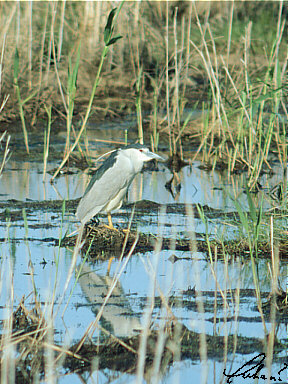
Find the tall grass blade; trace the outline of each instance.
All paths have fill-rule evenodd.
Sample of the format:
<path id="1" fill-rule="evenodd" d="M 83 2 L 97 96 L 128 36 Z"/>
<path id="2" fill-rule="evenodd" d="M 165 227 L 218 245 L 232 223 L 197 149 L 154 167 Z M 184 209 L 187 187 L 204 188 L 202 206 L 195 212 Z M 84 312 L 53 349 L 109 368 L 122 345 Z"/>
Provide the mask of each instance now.
<path id="1" fill-rule="evenodd" d="M 97 87 L 98 87 L 100 79 L 100 74 L 101 74 L 104 62 L 105 59 L 109 50 L 110 44 L 108 47 L 106 44 L 102 52 L 100 62 L 93 86 L 85 116 L 83 121 L 82 126 L 76 138 L 74 144 L 70 148 L 60 165 L 52 177 L 51 183 L 59 173 L 62 168 L 66 163 L 70 156 L 70 155 L 78 144 L 79 141 L 86 127 L 91 111 L 93 102 Z M 120 11 L 124 3 L 124 0 L 122 1 L 119 6 L 115 15 L 113 13 L 113 22 L 110 28 L 110 34 L 107 38 L 107 31 L 105 37 L 106 41 L 110 41 L 113 31 L 115 25 Z"/>
<path id="2" fill-rule="evenodd" d="M 17 48 L 17 46 L 15 50 L 14 61 L 14 85 L 16 92 L 19 107 L 19 111 L 21 120 L 24 139 L 26 150 L 28 154 L 30 153 L 29 148 L 28 137 L 28 133 L 26 127 L 24 112 L 23 107 L 24 103 L 21 97 L 20 90 L 18 82 L 19 70 L 19 53 Z"/>
<path id="3" fill-rule="evenodd" d="M 47 168 L 47 163 L 49 154 L 50 136 L 51 129 L 52 115 L 52 108 L 51 104 L 48 108 L 46 105 L 44 106 L 48 117 L 47 130 L 44 131 L 44 142 L 43 161 L 44 165 L 43 166 L 43 181 L 45 181 L 46 172 Z"/>

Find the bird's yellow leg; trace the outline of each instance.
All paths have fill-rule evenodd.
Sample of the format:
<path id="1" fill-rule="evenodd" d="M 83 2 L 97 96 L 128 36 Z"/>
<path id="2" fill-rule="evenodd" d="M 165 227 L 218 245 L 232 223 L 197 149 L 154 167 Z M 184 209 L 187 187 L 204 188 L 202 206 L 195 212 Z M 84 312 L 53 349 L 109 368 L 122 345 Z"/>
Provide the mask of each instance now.
<path id="1" fill-rule="evenodd" d="M 104 225 L 105 227 L 113 230 L 118 231 L 113 225 L 112 220 L 111 213 L 109 212 L 107 213 L 108 219 L 108 225 Z"/>
<path id="2" fill-rule="evenodd" d="M 108 212 L 107 216 L 108 214 L 108 220 L 109 226 L 111 229 L 115 229 L 112 222 L 112 217 L 110 212 Z"/>
<path id="3" fill-rule="evenodd" d="M 109 259 L 108 264 L 107 270 L 107 274 L 109 277 L 112 262 L 114 258 L 112 255 Z"/>

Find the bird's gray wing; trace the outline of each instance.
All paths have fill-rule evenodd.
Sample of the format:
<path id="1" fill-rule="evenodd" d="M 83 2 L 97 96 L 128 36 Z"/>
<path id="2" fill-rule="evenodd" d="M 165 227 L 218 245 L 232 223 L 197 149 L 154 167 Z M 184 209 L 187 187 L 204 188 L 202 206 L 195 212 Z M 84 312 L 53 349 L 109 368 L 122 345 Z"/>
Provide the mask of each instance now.
<path id="1" fill-rule="evenodd" d="M 134 176 L 129 160 L 122 157 L 120 162 L 117 156 L 112 165 L 113 166 L 107 167 L 107 162 L 105 167 L 100 167 L 93 176 L 78 206 L 76 214 L 79 220 L 83 221 L 87 221 L 99 212 L 124 188 L 128 188 Z"/>

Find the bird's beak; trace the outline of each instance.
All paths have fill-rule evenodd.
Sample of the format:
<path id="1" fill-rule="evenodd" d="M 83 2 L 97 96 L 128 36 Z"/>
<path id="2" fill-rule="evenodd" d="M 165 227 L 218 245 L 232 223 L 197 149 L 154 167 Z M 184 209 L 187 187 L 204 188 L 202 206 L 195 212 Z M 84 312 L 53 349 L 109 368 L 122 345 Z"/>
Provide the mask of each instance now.
<path id="1" fill-rule="evenodd" d="M 155 159 L 159 161 L 163 162 L 167 161 L 164 158 L 157 154 L 150 151 L 147 153 L 145 154 L 151 158 L 151 159 Z"/>

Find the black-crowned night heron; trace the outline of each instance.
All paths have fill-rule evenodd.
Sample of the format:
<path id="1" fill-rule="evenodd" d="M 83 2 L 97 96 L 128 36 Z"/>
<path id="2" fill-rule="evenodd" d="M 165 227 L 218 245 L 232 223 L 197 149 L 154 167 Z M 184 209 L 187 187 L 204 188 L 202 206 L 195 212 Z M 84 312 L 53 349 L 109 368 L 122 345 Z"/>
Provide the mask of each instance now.
<path id="1" fill-rule="evenodd" d="M 120 208 L 127 191 L 134 178 L 142 169 L 144 163 L 154 159 L 164 161 L 162 157 L 150 151 L 146 146 L 139 144 L 133 144 L 117 150 L 113 151 L 100 167 L 96 171 L 87 187 L 86 191 L 81 199 L 77 208 L 76 215 L 81 222 L 83 226 L 98 213 L 105 211 L 108 215 L 109 228 L 113 229 L 111 211 Z"/>

